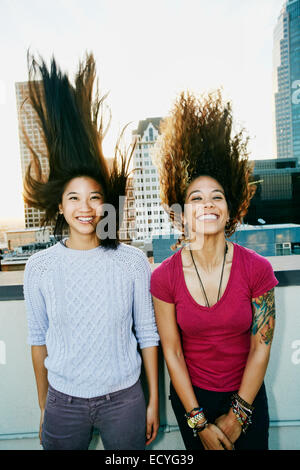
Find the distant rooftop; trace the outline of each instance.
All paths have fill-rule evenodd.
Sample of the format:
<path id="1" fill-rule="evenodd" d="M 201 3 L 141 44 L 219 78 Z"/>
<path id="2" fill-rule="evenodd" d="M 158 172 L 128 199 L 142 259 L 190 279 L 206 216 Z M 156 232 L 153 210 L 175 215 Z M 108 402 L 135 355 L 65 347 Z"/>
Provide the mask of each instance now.
<path id="1" fill-rule="evenodd" d="M 0 286 L 18 285 L 22 285 L 23 283 L 24 275 L 24 271 L 6 271 L 4 272 L 0 271 Z"/>
<path id="2" fill-rule="evenodd" d="M 144 120 L 139 121 L 138 127 L 137 129 L 132 131 L 133 136 L 134 135 L 138 135 L 142 136 L 145 131 L 150 123 L 158 130 L 159 130 L 159 126 L 162 119 L 161 117 L 155 117 L 151 118 L 148 118 Z"/>
<path id="3" fill-rule="evenodd" d="M 250 225 L 246 224 L 238 226 L 237 230 L 258 230 L 265 229 L 263 230 L 270 229 L 274 229 L 293 228 L 298 227 L 299 229 L 300 225 L 298 224 L 289 223 L 287 224 L 268 224 L 254 225 Z"/>
<path id="4" fill-rule="evenodd" d="M 34 227 L 32 228 L 27 228 L 13 229 L 5 230 L 6 233 L 10 233 L 25 232 L 39 231 L 44 230 L 44 228 L 38 227 Z"/>

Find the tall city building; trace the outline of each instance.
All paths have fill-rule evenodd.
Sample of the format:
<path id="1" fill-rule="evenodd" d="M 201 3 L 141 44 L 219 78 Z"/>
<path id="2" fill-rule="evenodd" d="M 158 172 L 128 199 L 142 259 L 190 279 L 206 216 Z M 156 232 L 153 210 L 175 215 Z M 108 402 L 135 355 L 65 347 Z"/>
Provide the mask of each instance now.
<path id="1" fill-rule="evenodd" d="M 159 135 L 159 127 L 161 118 L 147 118 L 147 119 L 139 121 L 138 128 L 132 132 L 132 138 L 137 141 L 133 157 L 133 167 L 135 170 L 133 173 L 133 183 L 135 198 L 136 220 L 136 239 L 150 240 L 154 234 L 161 233 L 170 229 L 169 218 L 161 205 L 160 196 L 160 190 L 158 173 L 153 161 L 153 153 L 155 145 Z"/>
<path id="2" fill-rule="evenodd" d="M 135 223 L 135 201 L 134 194 L 133 177 L 129 176 L 127 181 L 126 194 L 124 198 L 121 196 L 119 200 L 119 210 L 123 211 L 119 215 L 121 223 L 119 229 L 119 238 L 121 242 L 129 244 L 136 238 Z M 114 158 L 107 158 L 107 164 L 110 172 L 112 169 Z"/>
<path id="3" fill-rule="evenodd" d="M 133 182 L 133 178 L 129 176 L 128 180 L 126 194 L 122 216 L 122 222 L 120 226 L 119 235 L 120 241 L 124 243 L 129 243 L 136 238 L 136 231 L 135 212 L 136 214 L 135 207 L 135 203 Z"/>
<path id="4" fill-rule="evenodd" d="M 43 173 L 48 170 L 48 161 L 46 157 L 46 147 L 40 133 L 36 115 L 32 107 L 29 102 L 25 102 L 28 95 L 28 82 L 17 82 L 15 85 L 18 116 L 19 128 L 19 133 L 20 151 L 22 175 L 24 180 L 26 170 L 31 159 L 29 150 L 24 137 L 23 130 L 25 131 L 31 142 L 35 150 L 39 153 Z M 34 208 L 29 207 L 24 202 L 25 228 L 41 227 L 42 220 L 44 215 L 44 212 Z"/>
<path id="5" fill-rule="evenodd" d="M 273 45 L 273 82 L 274 104 L 274 135 L 276 143 L 277 152 L 277 158 L 297 158 L 300 162 L 300 0 L 287 0 L 283 6 L 274 30 Z"/>

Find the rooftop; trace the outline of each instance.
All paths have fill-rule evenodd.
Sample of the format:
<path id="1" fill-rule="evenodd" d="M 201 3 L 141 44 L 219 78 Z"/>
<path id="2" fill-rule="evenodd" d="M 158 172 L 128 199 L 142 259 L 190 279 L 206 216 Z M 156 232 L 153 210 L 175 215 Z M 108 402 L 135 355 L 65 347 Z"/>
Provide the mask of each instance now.
<path id="1" fill-rule="evenodd" d="M 24 275 L 24 271 L 13 271 L 1 272 L 0 270 L 0 286 L 18 285 L 22 285 L 23 283 Z"/>
<path id="2" fill-rule="evenodd" d="M 134 135 L 138 135 L 142 136 L 145 131 L 150 123 L 158 130 L 159 130 L 159 128 L 160 122 L 162 118 L 160 117 L 156 117 L 152 118 L 147 118 L 144 120 L 140 120 L 137 129 L 132 131 L 133 136 Z"/>
<path id="3" fill-rule="evenodd" d="M 236 229 L 241 231 L 244 230 L 261 230 L 259 229 L 269 230 L 291 228 L 300 228 L 300 224 L 287 223 L 283 223 L 285 224 L 269 224 L 255 225 L 251 225 L 245 224 L 241 225 Z"/>
<path id="4" fill-rule="evenodd" d="M 35 232 L 43 230 L 45 230 L 44 228 L 38 227 L 34 227 L 32 228 L 26 228 L 14 229 L 10 229 L 6 230 L 6 233 L 10 233 L 27 232 Z"/>

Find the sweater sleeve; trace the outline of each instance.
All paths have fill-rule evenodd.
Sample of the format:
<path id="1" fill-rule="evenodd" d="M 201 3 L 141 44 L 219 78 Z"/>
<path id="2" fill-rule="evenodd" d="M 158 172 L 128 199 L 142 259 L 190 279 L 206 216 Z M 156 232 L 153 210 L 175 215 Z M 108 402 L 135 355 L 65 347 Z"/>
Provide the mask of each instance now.
<path id="1" fill-rule="evenodd" d="M 133 310 L 135 332 L 137 340 L 141 349 L 148 347 L 159 345 L 159 335 L 158 335 L 150 289 L 151 270 L 150 265 L 145 255 L 142 252 L 138 258 L 138 262 L 135 267 L 134 293 Z"/>
<path id="2" fill-rule="evenodd" d="M 48 329 L 48 317 L 46 311 L 45 301 L 40 288 L 41 275 L 38 268 L 38 260 L 30 257 L 26 264 L 24 275 L 24 284 L 23 288 L 27 318 L 28 330 L 27 342 L 31 345 L 42 345 L 46 344 L 46 333 Z"/>

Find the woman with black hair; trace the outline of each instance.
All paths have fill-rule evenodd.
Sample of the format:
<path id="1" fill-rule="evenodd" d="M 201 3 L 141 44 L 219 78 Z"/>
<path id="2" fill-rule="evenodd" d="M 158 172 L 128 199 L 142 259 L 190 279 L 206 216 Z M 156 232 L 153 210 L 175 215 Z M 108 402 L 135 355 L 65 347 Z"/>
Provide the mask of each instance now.
<path id="1" fill-rule="evenodd" d="M 118 238 L 119 218 L 119 197 L 125 197 L 130 155 L 121 153 L 118 142 L 112 168 L 108 169 L 102 150 L 103 129 L 102 110 L 103 99 L 92 95 L 95 76 L 95 62 L 91 54 L 79 68 L 73 87 L 66 75 L 59 70 L 53 58 L 49 71 L 44 61 L 39 64 L 32 58 L 29 73 L 29 101 L 37 115 L 41 135 L 46 143 L 49 172 L 43 175 L 39 156 L 25 135 L 32 157 L 24 182 L 24 198 L 26 203 L 45 212 L 44 224 L 56 221 L 54 233 L 60 240 L 53 246 L 31 256 L 26 265 L 24 280 L 24 292 L 28 321 L 28 340 L 32 348 L 32 357 L 41 412 L 40 437 L 44 449 L 88 450 L 94 428 L 98 429 L 105 449 L 142 449 L 156 438 L 159 426 L 157 353 L 158 337 L 150 292 L 150 267 L 145 255 L 136 248 L 120 243 Z M 149 401 L 146 407 L 140 380 L 142 358 L 149 387 Z M 111 207 L 116 218 L 108 217 L 108 223 L 116 226 L 104 230 L 100 223 L 108 224 L 105 215 Z M 69 233 L 67 237 L 63 237 L 66 227 Z"/>
<path id="2" fill-rule="evenodd" d="M 160 175 L 161 197 L 172 219 L 184 233 L 175 247 L 185 244 L 175 254 L 164 261 L 152 274 L 151 286 L 157 323 L 165 358 L 171 378 L 171 401 L 186 448 L 205 450 L 268 449 L 268 404 L 263 382 L 269 358 L 275 321 L 274 288 L 277 282 L 270 264 L 266 259 L 252 251 L 228 240 L 247 211 L 253 191 L 250 180 L 251 172 L 243 131 L 232 136 L 232 117 L 230 103 L 223 104 L 220 92 L 199 99 L 191 94 L 181 94 L 168 118 L 163 122 L 157 163 Z M 180 218 L 178 207 L 184 212 Z"/>

